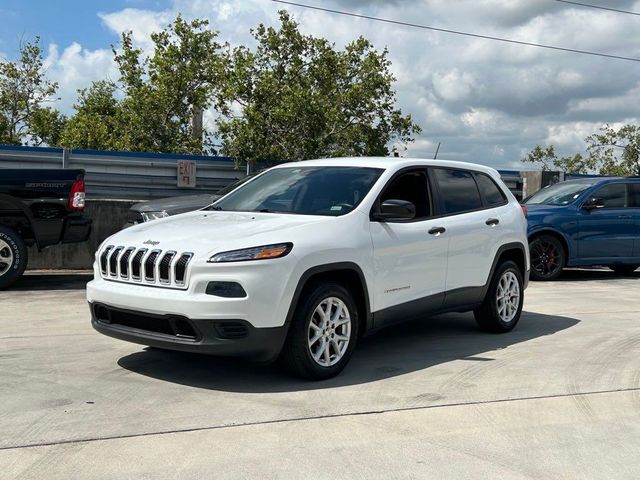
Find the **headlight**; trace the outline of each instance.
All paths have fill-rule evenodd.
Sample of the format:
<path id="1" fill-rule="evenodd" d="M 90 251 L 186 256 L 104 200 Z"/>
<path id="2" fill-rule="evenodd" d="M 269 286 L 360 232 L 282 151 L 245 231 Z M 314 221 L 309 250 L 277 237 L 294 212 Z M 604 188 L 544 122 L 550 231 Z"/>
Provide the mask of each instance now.
<path id="1" fill-rule="evenodd" d="M 158 219 L 164 218 L 169 216 L 169 214 L 165 211 L 151 211 L 149 212 L 141 212 L 141 216 L 142 216 L 144 222 L 146 222 Z"/>
<path id="2" fill-rule="evenodd" d="M 232 262 L 258 260 L 279 258 L 286 256 L 291 250 L 294 244 L 290 243 L 283 243 L 279 244 L 275 244 L 229 251 L 216 254 L 209 258 L 208 263 L 214 263 Z"/>

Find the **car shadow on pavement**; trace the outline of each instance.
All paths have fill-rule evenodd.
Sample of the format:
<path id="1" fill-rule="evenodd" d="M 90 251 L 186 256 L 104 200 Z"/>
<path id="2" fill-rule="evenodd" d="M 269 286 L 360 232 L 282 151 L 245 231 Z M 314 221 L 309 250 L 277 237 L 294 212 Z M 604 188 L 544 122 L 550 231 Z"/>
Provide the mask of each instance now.
<path id="1" fill-rule="evenodd" d="M 618 279 L 628 279 L 632 280 L 636 279 L 640 279 L 640 269 L 639 269 L 632 273 L 627 275 L 623 275 L 617 274 L 613 271 L 607 268 L 594 268 L 592 269 L 576 268 L 574 269 L 565 269 L 557 281 L 586 281 Z"/>
<path id="2" fill-rule="evenodd" d="M 350 363 L 340 375 L 330 380 L 315 382 L 294 378 L 274 365 L 256 365 L 242 360 L 154 349 L 147 349 L 119 358 L 118 365 L 132 372 L 165 381 L 199 388 L 222 391 L 250 393 L 279 392 L 325 389 L 371 382 L 428 368 L 435 365 L 461 359 L 472 361 L 491 361 L 491 352 L 567 329 L 576 325 L 580 321 L 572 318 L 523 311 L 521 321 L 514 331 L 500 335 L 483 333 L 477 328 L 472 314 L 449 314 L 410 322 L 382 330 L 375 334 L 360 340 Z"/>
<path id="3" fill-rule="evenodd" d="M 10 287 L 10 291 L 21 291 L 82 290 L 86 288 L 86 284 L 93 279 L 93 272 L 52 273 L 36 272 L 28 272 L 19 279 Z"/>

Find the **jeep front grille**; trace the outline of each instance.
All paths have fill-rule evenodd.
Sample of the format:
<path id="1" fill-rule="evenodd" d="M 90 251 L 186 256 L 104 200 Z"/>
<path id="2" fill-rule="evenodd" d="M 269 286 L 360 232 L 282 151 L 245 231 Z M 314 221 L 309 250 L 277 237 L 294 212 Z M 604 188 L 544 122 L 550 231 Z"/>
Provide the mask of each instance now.
<path id="1" fill-rule="evenodd" d="M 146 248 L 137 249 L 133 247 L 110 245 L 105 247 L 98 257 L 102 277 L 109 280 L 177 288 L 185 288 L 187 280 L 188 267 L 194 254 L 190 252 L 179 253 L 175 251 L 164 251 L 157 249 L 150 250 Z"/>

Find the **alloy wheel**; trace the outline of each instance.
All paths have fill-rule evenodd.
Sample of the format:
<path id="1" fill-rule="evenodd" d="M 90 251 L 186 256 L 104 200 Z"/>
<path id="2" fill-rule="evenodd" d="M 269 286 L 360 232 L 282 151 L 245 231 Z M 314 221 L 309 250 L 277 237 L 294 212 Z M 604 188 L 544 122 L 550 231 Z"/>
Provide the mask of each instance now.
<path id="1" fill-rule="evenodd" d="M 351 315 L 345 303 L 337 297 L 328 297 L 321 301 L 312 313 L 308 329 L 308 348 L 314 361 L 319 365 L 325 367 L 333 366 L 341 360 L 348 348 L 351 337 Z"/>
<path id="2" fill-rule="evenodd" d="M 516 275 L 511 271 L 506 271 L 500 278 L 496 294 L 496 301 L 499 318 L 505 323 L 510 323 L 516 316 L 520 302 L 520 287 Z"/>
<path id="3" fill-rule="evenodd" d="M 531 247 L 531 268 L 541 277 L 552 277 L 562 266 L 560 261 L 562 253 L 558 251 L 557 246 L 551 242 L 543 240 L 536 240 Z"/>

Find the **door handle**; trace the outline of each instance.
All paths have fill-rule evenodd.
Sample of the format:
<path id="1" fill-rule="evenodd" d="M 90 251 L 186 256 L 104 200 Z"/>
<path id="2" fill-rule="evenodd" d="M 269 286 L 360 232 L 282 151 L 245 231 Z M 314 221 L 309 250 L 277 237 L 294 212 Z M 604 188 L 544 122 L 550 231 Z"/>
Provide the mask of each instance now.
<path id="1" fill-rule="evenodd" d="M 495 218 L 490 218 L 485 221 L 486 225 L 491 226 L 495 226 L 499 224 L 499 219 Z"/>
<path id="2" fill-rule="evenodd" d="M 433 227 L 427 232 L 432 235 L 438 236 L 441 234 L 446 232 L 446 229 L 443 227 Z"/>

